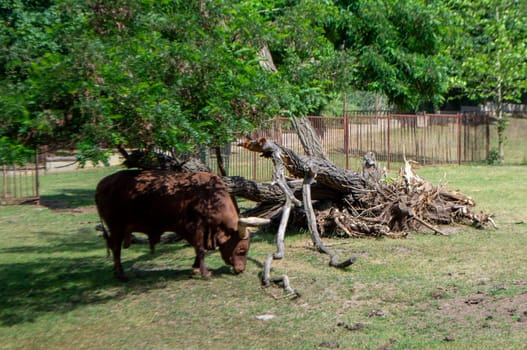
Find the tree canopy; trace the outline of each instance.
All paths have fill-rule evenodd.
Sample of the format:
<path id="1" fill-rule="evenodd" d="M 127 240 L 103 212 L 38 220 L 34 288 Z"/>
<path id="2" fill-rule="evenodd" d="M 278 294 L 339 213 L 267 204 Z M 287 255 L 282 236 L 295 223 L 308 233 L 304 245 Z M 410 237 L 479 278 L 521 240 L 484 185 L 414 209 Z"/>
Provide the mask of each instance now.
<path id="1" fill-rule="evenodd" d="M 488 101 L 493 103 L 496 109 L 499 159 L 502 163 L 504 157 L 504 130 L 506 126 L 506 120 L 503 115 L 503 103 L 508 102 L 519 102 L 522 96 L 527 90 L 527 23 L 525 19 L 527 15 L 527 3 L 523 1 L 495 0 L 478 0 L 474 1 L 457 0 L 445 2 L 450 24 L 450 36 L 445 38 L 445 56 L 450 58 L 451 85 L 452 91 L 456 91 L 458 95 L 474 101 Z"/>
<path id="2" fill-rule="evenodd" d="M 276 116 L 302 116 L 319 110 L 338 92 L 348 89 L 383 93 L 393 103 L 403 110 L 416 110 L 426 103 L 437 107 L 448 88 L 449 76 L 445 56 L 445 33 L 450 33 L 435 7 L 419 0 L 384 0 L 373 2 L 362 0 L 249 0 L 160 0 L 92 0 L 80 2 L 71 0 L 0 0 L 0 162 L 22 161 L 40 145 L 76 149 L 81 160 L 105 160 L 107 150 L 118 145 L 147 149 L 155 147 L 187 153 L 198 146 L 220 145 Z M 456 10 L 443 5 L 445 11 Z"/>

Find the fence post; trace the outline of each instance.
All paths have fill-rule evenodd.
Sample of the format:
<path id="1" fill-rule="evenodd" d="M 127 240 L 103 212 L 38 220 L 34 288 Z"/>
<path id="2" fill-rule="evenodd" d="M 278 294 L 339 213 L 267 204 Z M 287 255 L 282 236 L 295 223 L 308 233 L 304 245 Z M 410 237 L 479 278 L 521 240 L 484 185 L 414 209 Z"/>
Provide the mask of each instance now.
<path id="1" fill-rule="evenodd" d="M 344 140 L 345 160 L 345 168 L 349 170 L 349 130 L 347 113 L 346 106 L 346 94 L 344 94 L 344 100 L 343 113 L 344 121 L 343 119 L 344 125 Z"/>
<path id="2" fill-rule="evenodd" d="M 8 187 L 7 180 L 7 167 L 8 166 L 4 165 L 2 167 L 2 182 L 3 188 L 2 199 L 6 200 L 7 202 L 7 185 Z"/>
<path id="3" fill-rule="evenodd" d="M 39 153 L 37 148 L 35 155 L 35 192 L 36 190 L 35 196 L 37 199 L 37 204 L 40 204 L 39 184 Z"/>
<path id="4" fill-rule="evenodd" d="M 390 168 L 391 154 L 390 156 L 391 150 L 390 138 L 391 128 L 390 126 L 391 122 L 391 113 L 387 113 L 387 169 L 390 170 Z"/>
<path id="5" fill-rule="evenodd" d="M 490 121 L 489 114 L 487 113 L 485 113 L 486 134 L 486 158 L 488 161 L 490 154 Z"/>
<path id="6" fill-rule="evenodd" d="M 252 160 L 252 177 L 253 181 L 256 181 L 257 179 L 257 153 L 255 152 L 251 152 Z M 251 137 L 252 139 L 256 139 L 258 134 L 256 133 L 257 132 L 253 133 Z"/>
<path id="7" fill-rule="evenodd" d="M 18 198 L 17 189 L 16 175 L 17 173 L 16 169 L 16 165 L 13 165 L 12 172 L 11 180 L 13 193 L 14 198 Z"/>
<path id="8" fill-rule="evenodd" d="M 461 165 L 461 153 L 462 149 L 461 144 L 461 114 L 459 111 L 457 114 L 458 138 L 458 148 L 457 152 L 458 160 L 458 165 Z"/>

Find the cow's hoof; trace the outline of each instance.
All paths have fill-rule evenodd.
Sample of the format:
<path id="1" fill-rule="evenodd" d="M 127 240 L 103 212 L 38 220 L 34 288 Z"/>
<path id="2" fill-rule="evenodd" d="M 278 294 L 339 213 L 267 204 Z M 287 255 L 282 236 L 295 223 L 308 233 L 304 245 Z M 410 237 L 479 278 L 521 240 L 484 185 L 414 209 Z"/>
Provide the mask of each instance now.
<path id="1" fill-rule="evenodd" d="M 125 282 L 129 281 L 129 278 L 122 272 L 114 272 L 114 277 L 119 280 L 123 282 Z"/>
<path id="2" fill-rule="evenodd" d="M 201 276 L 202 279 L 209 279 L 212 275 L 212 273 L 207 269 L 206 268 L 203 272 L 199 267 L 194 267 L 193 265 L 192 270 L 192 277 L 197 277 Z"/>
<path id="3" fill-rule="evenodd" d="M 207 272 L 201 274 L 202 279 L 207 280 L 211 279 L 212 275 L 213 274 L 209 271 L 205 271 Z"/>

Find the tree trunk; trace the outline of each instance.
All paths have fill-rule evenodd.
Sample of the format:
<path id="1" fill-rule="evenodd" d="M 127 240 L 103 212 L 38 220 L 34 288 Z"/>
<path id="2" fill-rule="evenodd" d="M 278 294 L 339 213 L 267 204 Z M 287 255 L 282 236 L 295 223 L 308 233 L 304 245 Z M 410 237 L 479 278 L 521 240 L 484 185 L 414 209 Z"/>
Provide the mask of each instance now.
<path id="1" fill-rule="evenodd" d="M 261 152 L 263 157 L 270 158 L 274 156 L 279 157 L 283 160 L 284 165 L 291 175 L 297 178 L 301 179 L 305 178 L 307 171 L 316 174 L 315 180 L 318 184 L 345 195 L 353 195 L 355 198 L 365 191 L 369 190 L 368 182 L 360 174 L 337 166 L 329 160 L 315 157 L 310 157 L 300 156 L 291 150 L 276 143 L 263 138 L 259 140 L 248 140 L 239 145 L 255 152 Z"/>
<path id="2" fill-rule="evenodd" d="M 506 122 L 503 116 L 503 103 L 502 78 L 501 74 L 502 70 L 501 63 L 501 52 L 499 49 L 496 54 L 497 80 L 497 89 L 496 108 L 497 122 L 498 144 L 499 164 L 502 165 L 504 161 L 504 142 L 505 140 L 504 133 L 506 126 Z M 497 25 L 498 31 L 500 27 L 500 16 L 499 7 L 496 7 L 495 20 L 496 18 Z M 498 32 L 497 37 L 501 36 Z"/>
<path id="3" fill-rule="evenodd" d="M 323 160 L 328 161 L 329 160 L 325 153 L 318 137 L 315 130 L 311 124 L 308 118 L 304 116 L 302 117 L 291 118 L 292 123 L 303 146 L 305 154 L 311 157 L 316 157 Z"/>
<path id="4" fill-rule="evenodd" d="M 266 70 L 270 72 L 275 73 L 277 72 L 277 69 L 275 65 L 267 43 L 264 43 L 261 48 L 258 52 L 258 55 L 262 58 L 259 62 L 260 66 Z"/>

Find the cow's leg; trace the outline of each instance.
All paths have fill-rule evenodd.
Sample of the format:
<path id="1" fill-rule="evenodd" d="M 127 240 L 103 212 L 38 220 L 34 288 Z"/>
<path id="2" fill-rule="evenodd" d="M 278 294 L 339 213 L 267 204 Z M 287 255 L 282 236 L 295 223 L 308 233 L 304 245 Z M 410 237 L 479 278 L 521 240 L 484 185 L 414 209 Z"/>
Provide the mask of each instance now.
<path id="1" fill-rule="evenodd" d="M 198 274 L 196 273 L 200 273 L 200 261 L 197 255 L 197 250 L 196 252 L 196 256 L 194 262 L 192 266 L 193 270 L 193 273 Z"/>
<path id="2" fill-rule="evenodd" d="M 115 277 L 122 280 L 126 279 L 123 268 L 121 262 L 121 250 L 124 233 L 120 232 L 117 234 L 111 234 L 108 241 L 113 257 L 113 264 L 114 262 L 113 271 Z"/>
<path id="3" fill-rule="evenodd" d="M 120 246 L 113 250 L 114 268 L 114 275 L 116 278 L 124 280 L 126 278 L 121 262 L 121 248 Z"/>
<path id="4" fill-rule="evenodd" d="M 163 233 L 156 232 L 154 233 L 148 234 L 150 250 L 150 253 L 153 254 L 155 253 L 155 245 L 160 242 L 161 234 Z"/>
<path id="5" fill-rule="evenodd" d="M 124 237 L 122 246 L 126 249 L 130 247 L 132 240 L 132 235 L 131 233 L 127 233 Z"/>
<path id="6" fill-rule="evenodd" d="M 209 278 L 211 275 L 211 273 L 207 268 L 205 264 L 205 258 L 206 250 L 202 247 L 197 247 L 196 250 L 196 257 L 195 261 L 193 265 L 193 268 L 199 266 L 199 270 L 203 278 Z"/>
<path id="7" fill-rule="evenodd" d="M 103 237 L 105 241 L 107 256 L 105 257 L 109 258 L 111 249 L 110 247 L 109 234 L 107 229 L 102 222 L 100 225 L 100 227 L 103 233 L 102 234 Z"/>

